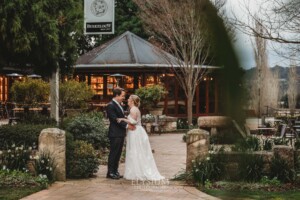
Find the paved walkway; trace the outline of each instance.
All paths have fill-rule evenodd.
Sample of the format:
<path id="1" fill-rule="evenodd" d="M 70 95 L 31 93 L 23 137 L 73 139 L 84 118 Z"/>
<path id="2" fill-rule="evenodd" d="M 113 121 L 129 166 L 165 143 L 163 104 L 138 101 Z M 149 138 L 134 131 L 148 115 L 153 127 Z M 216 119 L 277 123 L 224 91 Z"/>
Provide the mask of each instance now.
<path id="1" fill-rule="evenodd" d="M 182 140 L 182 134 L 165 134 L 161 135 L 150 135 L 150 141 L 158 168 L 163 176 L 167 178 L 165 181 L 157 182 L 144 182 L 128 181 L 123 179 L 117 180 L 106 179 L 105 177 L 107 168 L 106 166 L 101 166 L 96 178 L 93 178 L 81 180 L 69 180 L 65 182 L 56 182 L 47 189 L 24 198 L 22 200 L 100 200 L 105 199 L 120 200 L 137 200 L 144 199 L 142 200 L 179 199 L 189 200 L 196 199 L 211 200 L 218 199 L 202 192 L 193 187 L 188 186 L 183 182 L 167 180 L 173 177 L 185 168 L 186 156 L 186 144 Z M 124 171 L 124 164 L 121 164 L 120 169 L 121 175 Z"/>

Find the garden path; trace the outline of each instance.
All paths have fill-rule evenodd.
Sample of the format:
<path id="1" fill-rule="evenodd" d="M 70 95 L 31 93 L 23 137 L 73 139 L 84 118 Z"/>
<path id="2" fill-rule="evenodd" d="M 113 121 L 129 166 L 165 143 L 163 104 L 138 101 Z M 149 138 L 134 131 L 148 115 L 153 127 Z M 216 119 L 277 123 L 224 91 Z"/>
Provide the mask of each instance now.
<path id="1" fill-rule="evenodd" d="M 149 182 L 133 182 L 122 179 L 118 180 L 105 179 L 107 166 L 101 166 L 96 178 L 85 179 L 81 180 L 68 180 L 65 182 L 56 182 L 47 189 L 24 198 L 23 200 L 74 200 L 89 200 L 110 199 L 135 200 L 144 199 L 142 200 L 177 199 L 191 200 L 196 199 L 211 200 L 218 199 L 202 192 L 193 187 L 187 185 L 183 182 L 177 181 L 168 181 L 173 177 L 184 169 L 185 169 L 186 155 L 186 145 L 182 140 L 182 134 L 175 134 L 150 135 L 150 140 L 151 146 L 154 151 L 154 156 L 160 173 L 168 179 L 166 181 L 153 183 Z M 124 164 L 120 164 L 120 171 L 122 175 L 124 171 Z"/>

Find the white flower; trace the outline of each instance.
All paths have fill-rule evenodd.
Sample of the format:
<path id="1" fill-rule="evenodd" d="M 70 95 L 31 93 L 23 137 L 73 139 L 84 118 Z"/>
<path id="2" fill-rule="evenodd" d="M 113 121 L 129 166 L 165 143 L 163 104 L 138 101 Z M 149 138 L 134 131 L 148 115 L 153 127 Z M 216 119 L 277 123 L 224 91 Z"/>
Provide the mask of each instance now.
<path id="1" fill-rule="evenodd" d="M 39 158 L 38 154 L 37 156 L 34 157 L 34 159 L 38 160 Z"/>
<path id="2" fill-rule="evenodd" d="M 49 171 L 52 171 L 52 167 L 51 168 L 50 166 Z"/>
<path id="3" fill-rule="evenodd" d="M 192 160 L 192 163 L 196 162 L 194 161 L 196 160 Z"/>
<path id="4" fill-rule="evenodd" d="M 32 147 L 28 147 L 28 150 L 32 150 Z"/>
<path id="5" fill-rule="evenodd" d="M 32 159 L 33 159 L 32 155 L 30 155 L 29 158 Z"/>
<path id="6" fill-rule="evenodd" d="M 19 148 L 17 147 L 15 148 L 16 152 Z"/>
<path id="7" fill-rule="evenodd" d="M 42 158 L 41 163 L 44 163 L 44 160 Z"/>
<path id="8" fill-rule="evenodd" d="M 12 153 L 11 157 L 13 158 L 14 156 Z"/>
<path id="9" fill-rule="evenodd" d="M 10 153 L 12 151 L 10 149 L 6 152 Z"/>
<path id="10" fill-rule="evenodd" d="M 2 150 L 1 152 L 0 150 L 0 155 L 3 154 Z"/>
<path id="11" fill-rule="evenodd" d="M 5 170 L 6 170 L 6 166 L 4 165 L 2 169 Z"/>
<path id="12" fill-rule="evenodd" d="M 47 175 L 44 175 L 41 177 L 46 178 L 47 178 Z"/>
<path id="13" fill-rule="evenodd" d="M 210 157 L 207 157 L 206 160 L 210 160 Z"/>
<path id="14" fill-rule="evenodd" d="M 16 147 L 15 146 L 15 144 L 12 144 L 12 148 Z"/>

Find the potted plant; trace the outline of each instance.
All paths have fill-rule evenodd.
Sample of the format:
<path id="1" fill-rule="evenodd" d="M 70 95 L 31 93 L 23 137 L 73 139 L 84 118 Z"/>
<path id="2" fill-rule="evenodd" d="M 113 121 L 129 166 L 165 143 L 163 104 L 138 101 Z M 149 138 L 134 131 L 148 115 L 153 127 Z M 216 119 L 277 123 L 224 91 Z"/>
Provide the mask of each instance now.
<path id="1" fill-rule="evenodd" d="M 161 115 L 163 109 L 157 105 L 166 95 L 167 93 L 167 91 L 164 86 L 160 85 L 150 85 L 152 86 L 148 86 L 142 87 L 140 88 L 135 91 L 135 94 L 139 96 L 141 100 L 141 105 L 143 109 L 148 110 L 151 114 L 156 115 Z"/>

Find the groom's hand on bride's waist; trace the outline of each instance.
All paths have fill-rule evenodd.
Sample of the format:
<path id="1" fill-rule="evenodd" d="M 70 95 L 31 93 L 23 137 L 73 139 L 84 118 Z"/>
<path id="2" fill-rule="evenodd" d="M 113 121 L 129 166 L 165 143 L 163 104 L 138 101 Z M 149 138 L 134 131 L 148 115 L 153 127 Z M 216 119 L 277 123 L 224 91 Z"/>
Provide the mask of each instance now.
<path id="1" fill-rule="evenodd" d="M 135 130 L 136 128 L 134 125 L 130 124 L 129 123 L 127 128 L 130 130 Z"/>

